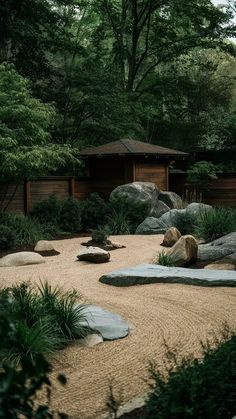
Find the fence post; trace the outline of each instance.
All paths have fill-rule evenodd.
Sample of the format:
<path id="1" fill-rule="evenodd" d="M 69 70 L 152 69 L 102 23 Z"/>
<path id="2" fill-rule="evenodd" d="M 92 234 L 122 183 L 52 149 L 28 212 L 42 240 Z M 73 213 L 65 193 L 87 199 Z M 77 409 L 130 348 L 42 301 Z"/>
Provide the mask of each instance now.
<path id="1" fill-rule="evenodd" d="M 30 211 L 31 209 L 31 182 L 29 180 L 25 179 L 24 182 L 24 210 L 26 216 Z"/>
<path id="2" fill-rule="evenodd" d="M 74 197 L 75 193 L 75 180 L 74 178 L 70 178 L 69 181 L 69 195 L 73 197 Z"/>

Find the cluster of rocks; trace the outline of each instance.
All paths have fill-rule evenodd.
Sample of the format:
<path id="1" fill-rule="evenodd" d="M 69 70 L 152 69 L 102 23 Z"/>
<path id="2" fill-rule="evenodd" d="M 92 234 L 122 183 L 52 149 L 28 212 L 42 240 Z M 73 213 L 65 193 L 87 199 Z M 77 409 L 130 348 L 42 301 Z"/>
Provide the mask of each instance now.
<path id="1" fill-rule="evenodd" d="M 186 266 L 191 264 L 197 260 L 198 250 L 198 245 L 196 240 L 192 235 L 187 235 L 181 236 L 180 232 L 174 227 L 172 227 L 166 231 L 162 245 L 166 247 L 171 247 L 164 253 L 169 256 L 173 262 L 175 266 Z"/>

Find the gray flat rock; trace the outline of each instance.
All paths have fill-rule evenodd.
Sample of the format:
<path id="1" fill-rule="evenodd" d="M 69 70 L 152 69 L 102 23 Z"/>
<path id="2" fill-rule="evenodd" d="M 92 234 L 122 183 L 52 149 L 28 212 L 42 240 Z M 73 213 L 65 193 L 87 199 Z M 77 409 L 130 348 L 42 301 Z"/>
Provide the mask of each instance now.
<path id="1" fill-rule="evenodd" d="M 207 260 L 212 261 L 217 260 L 234 253 L 236 252 L 236 232 L 233 232 L 226 235 L 207 244 L 203 244 L 198 247 L 198 259 L 203 261 Z"/>
<path id="2" fill-rule="evenodd" d="M 114 340 L 126 337 L 129 333 L 129 325 L 127 321 L 123 319 L 120 315 L 105 310 L 100 307 L 93 305 L 87 305 L 83 312 L 87 319 L 86 323 L 84 322 L 85 325 L 90 327 L 93 330 L 100 333 L 104 340 Z"/>
<path id="3" fill-rule="evenodd" d="M 100 278 L 100 282 L 115 286 L 128 286 L 145 284 L 156 283 L 175 283 L 191 285 L 210 286 L 236 286 L 236 271 L 195 269 L 171 267 L 149 264 L 144 264 L 128 268 L 124 268 L 104 275 Z"/>

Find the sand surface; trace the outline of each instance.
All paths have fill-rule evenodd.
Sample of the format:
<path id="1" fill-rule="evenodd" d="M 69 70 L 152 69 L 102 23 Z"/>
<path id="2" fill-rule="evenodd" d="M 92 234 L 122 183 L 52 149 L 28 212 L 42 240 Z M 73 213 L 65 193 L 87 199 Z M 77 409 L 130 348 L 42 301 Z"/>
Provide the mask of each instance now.
<path id="1" fill-rule="evenodd" d="M 77 261 L 76 257 L 80 248 L 80 242 L 86 238 L 57 241 L 53 242 L 56 250 L 61 252 L 60 256 L 48 257 L 46 264 L 11 268 L 0 268 L 0 285 L 8 285 L 30 279 L 34 284 L 40 280 L 47 280 L 54 285 L 59 285 L 67 289 L 75 288 L 80 291 L 85 302 L 96 304 L 104 308 L 120 314 L 134 326 L 134 330 L 127 338 L 111 342 L 105 342 L 93 348 L 80 348 L 75 345 L 60 352 L 54 357 L 55 373 L 62 372 L 66 375 L 68 382 L 65 388 L 56 386 L 53 392 L 53 406 L 69 414 L 69 418 L 96 419 L 104 413 L 110 383 L 113 382 L 114 392 L 125 402 L 134 397 L 143 394 L 149 389 L 145 380 L 148 376 L 149 361 L 155 360 L 161 366 L 165 352 L 165 341 L 171 349 L 176 349 L 179 355 L 200 354 L 200 339 L 204 341 L 221 328 L 226 321 L 232 327 L 236 327 L 236 288 L 204 288 L 192 286 L 157 284 L 118 288 L 99 283 L 98 278 L 105 273 L 121 268 L 143 263 L 151 263 L 159 250 L 163 235 L 154 236 L 121 236 L 112 238 L 127 246 L 127 248 L 111 251 L 111 261 L 105 264 L 95 265 Z"/>

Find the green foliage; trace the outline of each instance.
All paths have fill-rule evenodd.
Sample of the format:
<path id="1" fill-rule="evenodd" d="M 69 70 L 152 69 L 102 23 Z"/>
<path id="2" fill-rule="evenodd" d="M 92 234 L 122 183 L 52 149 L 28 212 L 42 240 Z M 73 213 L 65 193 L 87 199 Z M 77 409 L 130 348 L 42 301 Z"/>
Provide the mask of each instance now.
<path id="1" fill-rule="evenodd" d="M 108 201 L 110 212 L 108 220 L 108 225 L 113 235 L 114 234 L 133 234 L 140 223 L 148 216 L 150 209 L 148 204 L 144 202 L 136 202 L 132 199 L 127 197 L 115 197 L 117 198 L 112 198 Z"/>
<path id="2" fill-rule="evenodd" d="M 235 389 L 236 371 L 235 367 L 236 363 L 236 336 L 234 335 L 230 338 L 224 339 L 220 342 L 218 339 L 216 348 L 212 348 L 208 345 L 204 347 L 204 356 L 203 360 L 191 358 L 178 362 L 175 354 L 168 353 L 169 367 L 164 372 L 155 367 L 151 367 L 151 377 L 153 380 L 153 388 L 146 405 L 147 411 L 146 418 L 151 419 L 175 419 L 184 418 L 189 419 L 204 418 L 231 419 L 234 415 L 236 410 Z"/>
<path id="3" fill-rule="evenodd" d="M 14 234 L 15 239 L 14 242 L 15 245 L 34 245 L 38 241 L 44 239 L 51 238 L 48 236 L 46 236 L 42 227 L 38 222 L 26 216 L 9 213 L 5 213 L 0 215 L 0 222 L 1 226 L 8 227 Z"/>
<path id="4" fill-rule="evenodd" d="M 43 224 L 46 223 L 52 223 L 56 226 L 59 222 L 61 213 L 62 203 L 55 195 L 51 195 L 48 199 L 43 200 L 34 205 L 32 212 L 31 211 L 31 216 Z"/>
<path id="5" fill-rule="evenodd" d="M 108 211 L 108 208 L 106 202 L 96 193 L 92 193 L 88 198 L 80 202 L 81 208 L 81 213 L 83 230 L 87 231 L 87 230 L 96 228 L 100 225 L 101 225 L 105 222 Z"/>
<path id="6" fill-rule="evenodd" d="M 49 378 L 52 368 L 50 364 L 39 351 L 43 348 L 38 343 L 44 332 L 39 329 L 35 324 L 34 330 L 29 333 L 29 328 L 27 329 L 26 323 L 20 322 L 11 308 L 12 300 L 8 290 L 2 290 L 0 294 L 0 352 L 1 356 L 0 367 L 0 417 L 5 418 L 14 419 L 19 417 L 19 412 L 22 417 L 35 418 L 41 419 L 52 418 L 57 413 L 50 410 L 51 383 Z M 11 354 L 16 347 L 16 355 L 21 354 L 18 365 L 15 366 L 4 361 L 2 356 L 6 351 L 8 347 Z M 38 393 L 42 390 L 46 391 L 46 404 L 41 404 L 37 399 Z M 32 345 L 36 352 L 33 358 L 29 356 L 28 348 L 32 349 Z M 66 380 L 64 376 L 60 375 L 57 378 L 61 384 L 65 384 Z M 57 412 L 59 417 L 65 418 L 66 416 Z M 27 337 L 29 339 L 26 343 Z"/>
<path id="7" fill-rule="evenodd" d="M 12 228 L 5 225 L 0 225 L 0 250 L 6 250 L 14 247 L 16 239 L 14 230 Z"/>
<path id="8" fill-rule="evenodd" d="M 79 293 L 74 290 L 65 292 L 61 289 L 57 287 L 53 289 L 46 281 L 43 285 L 41 282 L 41 287 L 39 288 L 42 304 L 44 309 L 46 313 L 53 318 L 55 323 L 60 331 L 61 337 L 67 340 L 72 340 L 76 339 L 81 338 L 87 335 L 89 331 L 88 327 L 83 324 L 86 323 L 86 317 L 84 314 L 84 306 L 77 303 L 80 296 Z"/>
<path id="9" fill-rule="evenodd" d="M 197 220 L 194 230 L 195 234 L 200 238 L 206 241 L 212 241 L 231 232 L 236 231 L 236 210 L 228 208 L 215 208 L 210 211 L 201 212 Z"/>
<path id="10" fill-rule="evenodd" d="M 156 263 L 160 265 L 170 267 L 174 267 L 175 265 L 174 261 L 172 257 L 165 253 L 165 251 L 161 251 L 158 256 L 157 261 Z"/>
<path id="11" fill-rule="evenodd" d="M 107 226 L 98 226 L 98 228 L 94 230 L 92 230 L 91 235 L 93 241 L 97 243 L 103 244 L 107 242 L 110 232 L 109 227 Z"/>
<path id="12" fill-rule="evenodd" d="M 11 65 L 5 64 L 0 64 L 0 150 L 0 181 L 5 184 L 10 182 L 19 184 L 25 178 L 30 178 L 42 175 L 54 170 L 64 165 L 67 160 L 74 161 L 70 148 L 65 146 L 60 146 L 50 143 L 49 127 L 55 117 L 55 113 L 51 105 L 46 105 L 39 100 L 32 97 L 29 88 L 28 83 Z"/>
<path id="13" fill-rule="evenodd" d="M 84 306 L 77 303 L 79 295 L 76 291 L 69 291 L 65 292 L 58 287 L 53 288 L 46 282 L 37 289 L 33 288 L 29 283 L 23 283 L 6 289 L 2 289 L 0 293 L 0 298 L 5 299 L 5 303 L 0 308 L 0 317 L 8 316 L 14 324 L 14 333 L 2 344 L 0 354 L 2 359 L 8 362 L 19 364 L 25 358 L 32 360 L 36 358 L 38 354 L 45 353 L 52 353 L 66 345 L 70 341 L 84 336 L 90 331 L 86 324 L 86 318 L 84 314 Z"/>
<path id="14" fill-rule="evenodd" d="M 81 217 L 81 206 L 79 202 L 76 198 L 70 197 L 69 198 L 63 201 L 62 204 L 60 216 L 60 227 L 63 231 L 67 231 L 72 233 L 76 233 L 80 232 L 82 228 Z"/>
<path id="15" fill-rule="evenodd" d="M 217 168 L 213 163 L 205 161 L 199 161 L 189 168 L 187 172 L 187 183 L 194 186 L 199 189 L 202 190 L 207 190 L 212 182 L 213 181 L 217 179 Z"/>

